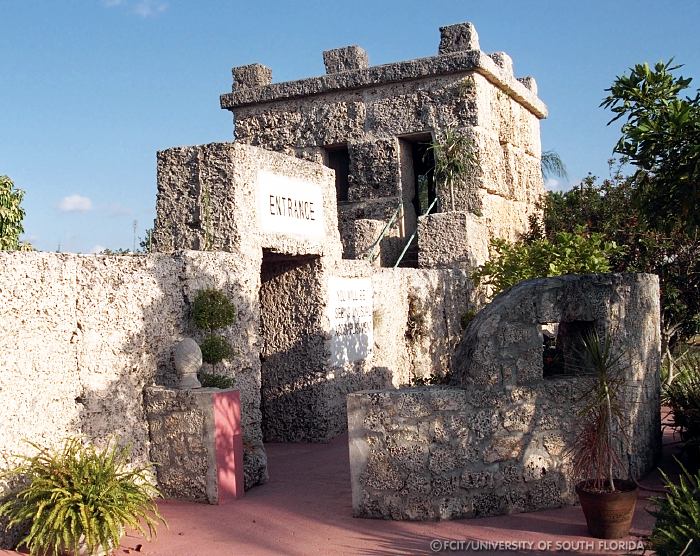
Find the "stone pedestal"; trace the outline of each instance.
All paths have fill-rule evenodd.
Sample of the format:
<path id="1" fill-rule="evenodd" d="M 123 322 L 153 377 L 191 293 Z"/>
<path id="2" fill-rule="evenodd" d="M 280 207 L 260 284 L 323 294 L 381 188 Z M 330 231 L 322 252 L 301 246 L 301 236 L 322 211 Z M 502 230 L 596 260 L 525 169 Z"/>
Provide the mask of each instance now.
<path id="1" fill-rule="evenodd" d="M 191 500 L 219 504 L 242 497 L 244 493 L 243 448 L 240 407 L 240 391 L 231 389 L 204 388 L 193 390 L 179 390 L 155 386 L 144 389 L 144 402 L 151 443 L 150 458 L 155 463 L 158 485 L 164 497 Z"/>

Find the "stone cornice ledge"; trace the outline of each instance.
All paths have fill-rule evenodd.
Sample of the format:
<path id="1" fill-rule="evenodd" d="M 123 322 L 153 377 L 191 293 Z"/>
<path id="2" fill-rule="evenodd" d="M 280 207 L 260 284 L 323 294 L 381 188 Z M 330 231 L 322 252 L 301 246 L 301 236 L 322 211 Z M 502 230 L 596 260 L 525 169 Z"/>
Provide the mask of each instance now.
<path id="1" fill-rule="evenodd" d="M 485 52 L 472 50 L 386 64 L 367 68 L 330 74 L 301 80 L 278 83 L 257 87 L 243 87 L 231 93 L 220 95 L 221 108 L 231 110 L 242 107 L 344 90 L 352 90 L 397 83 L 404 81 L 471 71 L 481 74 L 489 81 L 524 106 L 540 119 L 547 118 L 547 106 L 524 85 L 512 76 L 506 74 Z"/>

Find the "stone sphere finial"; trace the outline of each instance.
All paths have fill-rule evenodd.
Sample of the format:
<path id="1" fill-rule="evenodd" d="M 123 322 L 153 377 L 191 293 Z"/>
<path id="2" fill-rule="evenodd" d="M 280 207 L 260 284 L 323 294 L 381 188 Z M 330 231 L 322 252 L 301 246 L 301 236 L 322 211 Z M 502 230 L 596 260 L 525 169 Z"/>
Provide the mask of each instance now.
<path id="1" fill-rule="evenodd" d="M 201 388 L 201 385 L 197 377 L 197 373 L 202 365 L 202 352 L 197 342 L 190 338 L 185 338 L 176 345 L 174 353 L 174 362 L 179 378 L 178 388 L 185 389 Z"/>

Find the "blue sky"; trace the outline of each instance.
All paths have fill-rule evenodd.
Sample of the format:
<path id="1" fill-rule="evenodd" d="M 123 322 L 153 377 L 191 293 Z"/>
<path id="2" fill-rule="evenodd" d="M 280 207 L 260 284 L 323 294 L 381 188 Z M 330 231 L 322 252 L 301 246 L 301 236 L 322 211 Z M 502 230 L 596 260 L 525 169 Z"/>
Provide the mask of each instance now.
<path id="1" fill-rule="evenodd" d="M 675 57 L 696 88 L 700 80 L 700 40 L 696 30 L 700 15 L 700 1 L 590 1 L 404 0 L 298 1 L 76 0 L 0 0 L 0 174 L 8 174 L 25 192 L 25 234 L 39 250 L 89 252 L 101 247 L 131 249 L 134 220 L 140 234 L 153 223 L 156 191 L 156 151 L 173 146 L 232 140 L 232 118 L 219 107 L 218 95 L 231 89 L 230 67 L 259 61 L 271 67 L 276 82 L 323 74 L 322 50 L 357 43 L 368 51 L 371 65 L 436 54 L 439 40 L 438 26 L 465 21 L 476 24 L 483 51 L 505 51 L 513 57 L 516 76 L 533 75 L 538 81 L 540 96 L 549 107 L 550 118 L 542 122 L 543 149 L 555 149 L 567 164 L 571 184 L 590 172 L 604 176 L 618 130 L 606 127 L 609 115 L 597 106 L 614 78 L 636 63 Z"/>

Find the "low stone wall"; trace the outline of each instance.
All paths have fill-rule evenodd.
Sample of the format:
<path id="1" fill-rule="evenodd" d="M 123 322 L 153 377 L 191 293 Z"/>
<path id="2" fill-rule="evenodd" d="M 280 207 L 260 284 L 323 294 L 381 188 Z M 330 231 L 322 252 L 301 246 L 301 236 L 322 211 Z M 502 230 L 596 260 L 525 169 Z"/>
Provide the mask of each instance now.
<path id="1" fill-rule="evenodd" d="M 197 336 L 189 324 L 188 307 L 197 291 L 207 287 L 219 287 L 227 293 L 238 310 L 237 321 L 223 332 L 234 348 L 236 356 L 216 370 L 235 377 L 241 395 L 246 450 L 245 463 L 248 487 L 266 480 L 266 464 L 260 424 L 259 358 L 255 343 L 258 334 L 257 283 L 244 280 L 251 273 L 244 260 L 232 254 L 188 251 L 144 256 L 104 256 L 43 253 L 0 253 L 0 351 L 2 362 L 0 386 L 0 470 L 14 462 L 13 454 L 30 452 L 26 440 L 53 447 L 67 436 L 82 434 L 99 443 L 113 437 L 132 446 L 135 461 L 143 462 L 149 458 L 149 434 L 143 407 L 143 388 L 154 383 L 173 386 L 175 378 L 171 359 L 174 346 L 183 336 Z"/>
<path id="2" fill-rule="evenodd" d="M 447 387 L 428 387 L 355 393 L 348 396 L 349 435 L 353 505 L 353 515 L 361 517 L 416 520 L 449 519 L 494 515 L 560 506 L 574 500 L 573 486 L 567 477 L 562 455 L 574 418 L 571 409 L 575 394 L 571 381 L 561 380 L 531 388 L 517 388 L 505 393 L 466 390 Z"/>
<path id="3" fill-rule="evenodd" d="M 547 375 L 544 371 L 543 326 L 559 325 L 557 344 L 567 347 L 567 330 L 585 327 L 611 336 L 616 353 L 623 353 L 623 411 L 628 420 L 623 425 L 630 442 L 620 447 L 625 476 L 637 477 L 652 469 L 660 450 L 659 387 L 660 347 L 658 277 L 643 274 L 570 276 L 524 282 L 498 296 L 471 321 L 456 352 L 451 369 L 453 386 L 358 392 L 348 396 L 348 418 L 354 515 L 396 519 L 444 519 L 490 515 L 560 506 L 575 500 L 567 451 L 573 444 L 579 404 L 584 403 L 591 388 L 591 375 L 564 372 Z"/>

